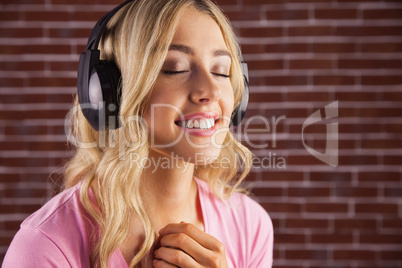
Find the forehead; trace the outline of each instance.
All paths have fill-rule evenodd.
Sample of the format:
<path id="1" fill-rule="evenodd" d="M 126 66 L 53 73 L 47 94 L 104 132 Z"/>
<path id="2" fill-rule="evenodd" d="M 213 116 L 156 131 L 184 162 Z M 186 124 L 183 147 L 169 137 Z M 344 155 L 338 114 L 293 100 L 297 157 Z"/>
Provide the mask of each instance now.
<path id="1" fill-rule="evenodd" d="M 192 7 L 187 7 L 184 11 L 181 17 L 172 41 L 173 44 L 177 44 L 189 46 L 194 48 L 215 49 L 221 49 L 226 48 L 225 41 L 220 28 L 213 18 L 207 14 L 197 10 Z"/>

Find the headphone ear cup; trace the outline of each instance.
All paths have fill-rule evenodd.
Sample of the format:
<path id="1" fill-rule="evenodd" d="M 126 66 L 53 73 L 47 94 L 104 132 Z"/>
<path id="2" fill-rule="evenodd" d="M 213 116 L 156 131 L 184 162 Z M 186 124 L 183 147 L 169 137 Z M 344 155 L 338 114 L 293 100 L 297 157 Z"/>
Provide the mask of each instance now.
<path id="1" fill-rule="evenodd" d="M 119 85 L 121 77 L 121 73 L 116 65 L 113 61 L 99 61 L 99 63 L 94 66 L 91 72 L 88 88 L 89 102 L 91 106 L 98 114 L 93 116 L 88 122 L 97 130 L 103 130 L 108 128 L 115 129 L 120 126 L 118 118 L 120 102 L 120 95 Z"/>
<path id="2" fill-rule="evenodd" d="M 242 71 L 244 80 L 244 90 L 242 98 L 240 103 L 239 104 L 232 113 L 231 118 L 230 126 L 236 126 L 236 128 L 241 122 L 244 117 L 245 113 L 246 113 L 249 99 L 249 89 L 248 70 L 247 65 L 245 62 L 241 62 Z"/>

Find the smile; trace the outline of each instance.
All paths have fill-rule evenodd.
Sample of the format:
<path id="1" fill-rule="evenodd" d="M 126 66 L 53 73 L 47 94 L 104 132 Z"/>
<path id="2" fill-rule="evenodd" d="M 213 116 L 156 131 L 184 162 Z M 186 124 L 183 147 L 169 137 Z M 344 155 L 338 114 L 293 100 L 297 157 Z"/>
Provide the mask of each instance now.
<path id="1" fill-rule="evenodd" d="M 191 135 L 200 136 L 210 136 L 214 134 L 216 130 L 216 124 L 219 118 L 219 114 L 215 112 L 208 112 L 206 113 L 196 113 L 181 117 L 175 121 L 175 124 L 186 132 Z"/>
<path id="2" fill-rule="evenodd" d="M 190 129 L 209 129 L 214 127 L 215 125 L 215 119 L 213 118 L 203 118 L 201 119 L 190 119 L 187 121 L 180 121 L 176 122 L 176 124 L 182 127 Z"/>

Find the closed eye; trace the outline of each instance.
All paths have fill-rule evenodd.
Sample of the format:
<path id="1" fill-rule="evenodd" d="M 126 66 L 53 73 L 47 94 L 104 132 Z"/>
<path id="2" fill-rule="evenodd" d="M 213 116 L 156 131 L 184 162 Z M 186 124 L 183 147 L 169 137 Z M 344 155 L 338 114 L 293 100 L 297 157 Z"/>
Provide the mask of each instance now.
<path id="1" fill-rule="evenodd" d="M 188 72 L 190 71 L 184 70 L 177 71 L 169 70 L 163 70 L 165 71 L 161 71 L 165 74 L 170 75 L 176 75 Z"/>
<path id="2" fill-rule="evenodd" d="M 217 76 L 223 77 L 226 78 L 230 78 L 230 75 L 228 75 L 220 73 L 211 73 Z"/>

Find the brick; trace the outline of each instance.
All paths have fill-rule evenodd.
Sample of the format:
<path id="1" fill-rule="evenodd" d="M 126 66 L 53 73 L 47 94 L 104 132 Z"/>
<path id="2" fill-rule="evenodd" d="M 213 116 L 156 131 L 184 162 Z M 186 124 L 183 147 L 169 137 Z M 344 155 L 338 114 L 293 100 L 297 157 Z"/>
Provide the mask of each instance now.
<path id="1" fill-rule="evenodd" d="M 301 26 L 297 27 L 289 27 L 288 31 L 288 35 L 291 36 L 329 36 L 333 34 L 333 30 L 332 27 L 328 26 Z"/>
<path id="2" fill-rule="evenodd" d="M 393 197 L 397 198 L 401 196 L 402 196 L 402 187 L 395 186 L 393 187 L 385 187 L 384 190 L 384 197 Z"/>
<path id="3" fill-rule="evenodd" d="M 293 218 L 289 216 L 286 220 L 286 224 L 285 227 L 288 228 L 295 228 L 312 229 L 317 230 L 328 229 L 329 227 L 329 221 L 325 219 L 313 219 L 297 218 Z"/>
<path id="4" fill-rule="evenodd" d="M 362 85 L 398 85 L 402 84 L 402 77 L 397 75 L 385 75 L 381 76 L 377 75 L 375 76 L 362 76 Z"/>
<path id="5" fill-rule="evenodd" d="M 354 59 L 348 58 L 350 59 L 342 59 L 338 60 L 338 68 L 343 69 L 401 69 L 402 67 L 402 60 L 394 59 L 379 59 L 381 60 L 373 59 Z"/>
<path id="6" fill-rule="evenodd" d="M 327 197 L 331 195 L 331 189 L 322 187 L 289 187 L 287 191 L 288 191 L 288 196 L 291 197 L 307 197 L 305 198 L 314 197 Z"/>
<path id="7" fill-rule="evenodd" d="M 249 102 L 278 102 L 282 101 L 282 94 L 280 93 L 275 93 L 268 92 L 264 93 L 254 93 L 250 94 L 249 98 Z"/>
<path id="8" fill-rule="evenodd" d="M 279 202 L 277 203 L 272 202 L 268 203 L 262 202 L 261 204 L 264 208 L 267 211 L 271 213 L 277 212 L 284 213 L 294 213 L 301 212 L 302 206 L 300 203 Z"/>
<path id="9" fill-rule="evenodd" d="M 73 21 L 93 21 L 95 26 L 95 22 L 96 22 L 103 17 L 102 16 L 106 13 L 105 12 L 99 11 L 89 10 L 91 11 L 86 11 L 76 10 L 76 11 L 70 14 L 72 22 Z"/>
<path id="10" fill-rule="evenodd" d="M 43 29 L 39 28 L 30 28 L 26 27 L 24 28 L 0 28 L 0 37 L 3 38 L 26 38 L 43 37 Z"/>
<path id="11" fill-rule="evenodd" d="M 395 19 L 402 19 L 402 9 L 395 8 L 393 9 L 371 9 L 363 10 L 363 19 L 377 20 L 382 19 L 388 20 Z"/>
<path id="12" fill-rule="evenodd" d="M 347 197 L 356 198 L 367 197 L 371 197 L 375 198 L 375 197 L 379 196 L 379 192 L 378 188 L 375 187 L 371 188 L 372 187 L 363 188 L 362 186 L 356 187 L 351 186 L 349 185 L 350 186 L 345 186 L 335 187 L 335 196 L 340 197 Z"/>
<path id="13" fill-rule="evenodd" d="M 53 71 L 77 71 L 78 69 L 78 61 L 76 62 L 50 62 L 49 65 L 49 69 Z"/>
<path id="14" fill-rule="evenodd" d="M 398 265 L 399 267 L 401 263 L 401 259 L 400 254 L 401 252 L 399 247 L 397 247 L 393 250 L 386 250 L 386 249 L 379 252 L 381 260 L 393 260 L 398 261 Z M 396 265 L 395 267 L 397 267 Z"/>
<path id="15" fill-rule="evenodd" d="M 263 48 L 266 47 L 262 44 L 242 44 L 241 47 L 242 53 L 245 54 L 259 54 L 263 53 L 265 49 Z"/>
<path id="16" fill-rule="evenodd" d="M 329 240 L 332 244 L 352 244 L 354 240 L 352 234 L 346 234 L 334 233 L 332 234 L 315 234 L 311 235 L 311 243 L 316 244 L 327 244 Z"/>
<path id="17" fill-rule="evenodd" d="M 262 15 L 263 13 L 259 10 L 244 10 L 240 11 L 230 11 L 226 12 L 226 14 L 229 18 L 231 22 L 242 21 L 258 21 L 262 19 Z M 229 1 L 231 0 L 226 0 Z"/>
<path id="18" fill-rule="evenodd" d="M 375 256 L 378 254 L 377 251 L 373 250 L 364 250 L 349 249 L 345 250 L 334 250 L 333 253 L 333 258 L 336 260 L 374 260 L 378 257 Z"/>
<path id="19" fill-rule="evenodd" d="M 32 87 L 67 87 L 67 86 L 71 87 L 75 87 L 77 82 L 76 78 L 55 77 L 32 77 L 28 79 L 28 85 Z"/>
<path id="20" fill-rule="evenodd" d="M 355 43 L 343 42 L 323 43 L 314 42 L 312 45 L 312 51 L 318 53 L 350 53 L 357 52 L 359 46 Z"/>
<path id="21" fill-rule="evenodd" d="M 262 196 L 267 196 L 271 197 L 275 196 L 279 197 L 284 195 L 284 189 L 275 187 L 254 187 L 252 190 L 252 194 L 258 197 L 259 196 L 264 197 Z"/>
<path id="22" fill-rule="evenodd" d="M 401 181 L 402 175 L 398 172 L 385 171 L 375 172 L 365 172 L 363 171 L 358 173 L 358 180 L 362 182 L 371 182 L 386 181 L 397 182 Z"/>
<path id="23" fill-rule="evenodd" d="M 338 125 L 339 133 L 376 133 L 381 132 L 383 131 L 383 127 L 381 125 L 377 124 L 365 124 L 361 123 L 359 124 L 340 124 Z"/>
<path id="24" fill-rule="evenodd" d="M 240 37 L 256 37 L 260 38 L 269 37 L 279 37 L 283 35 L 283 29 L 280 27 L 261 28 L 263 27 L 259 28 L 241 28 L 240 31 Z"/>
<path id="25" fill-rule="evenodd" d="M 309 50 L 309 44 L 305 43 L 296 43 L 298 42 L 292 43 L 285 42 L 281 42 L 277 44 L 267 44 L 263 47 L 265 47 L 265 52 L 270 53 L 295 53 L 308 52 Z"/>
<path id="26" fill-rule="evenodd" d="M 309 17 L 308 10 L 268 10 L 265 14 L 267 20 L 307 20 Z"/>
<path id="27" fill-rule="evenodd" d="M 402 43 L 398 42 L 388 43 L 383 42 L 379 43 L 367 43 L 365 42 L 360 45 L 361 49 L 361 52 L 366 53 L 389 53 L 402 52 Z"/>
<path id="28" fill-rule="evenodd" d="M 351 173 L 347 172 L 340 172 L 333 171 L 329 172 L 310 172 L 310 180 L 313 181 L 333 182 L 341 183 L 342 182 L 350 182 L 352 177 Z"/>
<path id="29" fill-rule="evenodd" d="M 402 158 L 401 155 L 385 155 L 383 158 L 383 163 L 386 165 L 391 165 L 400 166 L 402 162 Z"/>
<path id="30" fill-rule="evenodd" d="M 377 156 L 371 155 L 360 155 L 354 154 L 356 155 L 341 155 L 339 158 L 339 165 L 374 165 L 378 164 L 378 160 Z"/>
<path id="31" fill-rule="evenodd" d="M 364 108 L 360 109 L 359 115 L 364 118 L 365 117 L 400 117 L 402 114 L 402 108 L 390 107 L 392 108 Z"/>
<path id="32" fill-rule="evenodd" d="M 286 101 L 290 102 L 294 101 L 301 102 L 299 101 L 312 102 L 331 101 L 331 94 L 328 92 L 320 92 L 314 91 L 316 92 L 290 92 L 285 95 L 286 97 Z"/>
<path id="33" fill-rule="evenodd" d="M 402 125 L 400 124 L 394 124 L 390 123 L 392 124 L 385 124 L 385 132 L 390 133 L 401 133 L 402 131 Z"/>
<path id="34" fill-rule="evenodd" d="M 287 244 L 293 244 L 291 245 L 298 244 L 302 244 L 306 243 L 306 240 L 305 235 L 299 234 L 292 234 L 280 233 L 276 232 L 275 235 L 274 239 L 276 244 L 282 244 L 280 245 Z"/>
<path id="35" fill-rule="evenodd" d="M 263 180 L 272 181 L 302 181 L 303 179 L 303 172 L 299 172 L 283 171 L 266 171 L 262 173 L 262 176 Z"/>
<path id="36" fill-rule="evenodd" d="M 3 61 L 1 62 L 0 63 L 0 70 L 11 71 L 31 71 L 44 70 L 46 64 L 42 61 Z"/>
<path id="37" fill-rule="evenodd" d="M 84 2 L 77 0 L 70 0 L 69 3 L 69 4 L 74 5 L 85 5 L 98 4 L 98 0 L 89 0 L 85 2 Z M 52 4 L 55 5 L 64 5 L 67 3 L 63 0 L 52 0 Z M 109 2 L 111 4 L 112 4 L 110 0 Z M 115 2 L 114 4 L 116 4 Z"/>
<path id="38" fill-rule="evenodd" d="M 268 76 L 270 77 L 266 77 L 264 81 L 264 84 L 268 86 L 277 86 L 294 85 L 292 86 L 299 85 L 307 85 L 307 77 L 305 76 Z"/>
<path id="39" fill-rule="evenodd" d="M 256 5 L 273 4 L 281 4 L 287 2 L 284 0 L 272 0 L 268 2 L 269 1 L 263 0 L 249 0 L 245 3 L 248 5 Z"/>
<path id="40" fill-rule="evenodd" d="M 397 214 L 398 212 L 398 206 L 397 204 L 389 203 L 370 203 L 366 202 L 368 203 L 359 203 L 355 204 L 355 212 L 358 213 L 383 214 Z"/>
<path id="41" fill-rule="evenodd" d="M 368 139 L 362 139 L 361 142 L 361 147 L 364 148 L 368 148 L 387 149 L 393 149 L 402 148 L 402 140 L 400 139 L 386 139 L 388 140 L 380 139 L 376 140 Z"/>
<path id="42" fill-rule="evenodd" d="M 335 30 L 335 35 L 340 36 L 399 36 L 402 29 L 402 26 L 338 26 Z"/>
<path id="43" fill-rule="evenodd" d="M 308 59 L 304 60 L 290 60 L 289 63 L 289 68 L 292 69 L 331 69 L 333 68 L 333 64 L 332 60 Z"/>
<path id="44" fill-rule="evenodd" d="M 275 70 L 282 69 L 284 68 L 284 64 L 282 60 L 272 60 L 268 61 L 264 60 L 259 60 L 261 61 L 249 61 L 247 62 L 249 70 Z"/>
<path id="45" fill-rule="evenodd" d="M 0 87 L 22 87 L 24 84 L 24 82 L 22 78 L 3 77 L 2 77 Z"/>
<path id="46" fill-rule="evenodd" d="M 402 244 L 402 235 L 397 235 L 391 234 L 393 235 L 385 234 L 360 234 L 359 239 L 359 243 L 363 243 L 384 244 Z"/>
<path id="47" fill-rule="evenodd" d="M 69 12 L 65 11 L 47 11 L 41 10 L 43 11 L 29 11 L 23 12 L 23 16 L 26 21 L 69 21 L 71 17 Z"/>
<path id="48" fill-rule="evenodd" d="M 356 77 L 347 75 L 317 75 L 313 77 L 313 81 L 314 85 L 354 85 L 356 82 Z"/>
<path id="49" fill-rule="evenodd" d="M 317 19 L 332 20 L 353 19 L 357 19 L 357 10 L 355 9 L 315 9 L 314 12 L 314 17 Z"/>
<path id="50" fill-rule="evenodd" d="M 319 260 L 325 260 L 329 258 L 329 252 L 325 250 L 312 250 L 306 249 L 292 250 L 288 249 L 290 250 L 285 250 L 285 257 L 286 259 L 299 260 L 306 260 L 310 259 Z"/>
<path id="51" fill-rule="evenodd" d="M 6 11 L 0 10 L 0 21 L 16 21 L 20 20 L 20 12 L 16 11 Z"/>
<path id="52" fill-rule="evenodd" d="M 382 221 L 382 228 L 385 229 L 401 229 L 402 224 L 402 220 L 401 218 L 397 218 L 391 219 L 384 218 Z"/>
<path id="53" fill-rule="evenodd" d="M 334 95 L 335 95 L 334 99 L 344 102 L 346 101 L 357 102 L 371 101 L 375 101 L 379 99 L 379 93 L 377 92 L 364 92 L 364 94 L 361 93 L 363 92 L 335 92 Z"/>
<path id="54" fill-rule="evenodd" d="M 348 211 L 348 204 L 344 203 L 333 203 L 335 202 L 327 203 L 313 203 L 311 202 L 306 204 L 306 212 L 311 213 L 347 213 Z"/>
<path id="55" fill-rule="evenodd" d="M 44 0 L 21 0 L 17 2 L 20 4 L 44 4 Z M 2 4 L 4 5 L 15 4 L 15 1 L 9 0 L 2 0 Z"/>
<path id="56" fill-rule="evenodd" d="M 49 37 L 54 38 L 88 38 L 91 29 L 86 29 L 68 28 L 53 28 L 49 29 Z"/>
<path id="57" fill-rule="evenodd" d="M 354 219 L 350 219 L 344 218 L 346 219 L 335 219 L 334 222 L 334 227 L 335 229 L 340 231 L 347 232 L 347 231 L 351 232 L 355 229 L 362 230 L 369 230 L 373 231 L 377 229 L 378 225 L 376 219 L 357 219 L 359 218 Z"/>
<path id="58" fill-rule="evenodd" d="M 382 92 L 382 100 L 387 101 L 402 101 L 402 92 Z"/>

